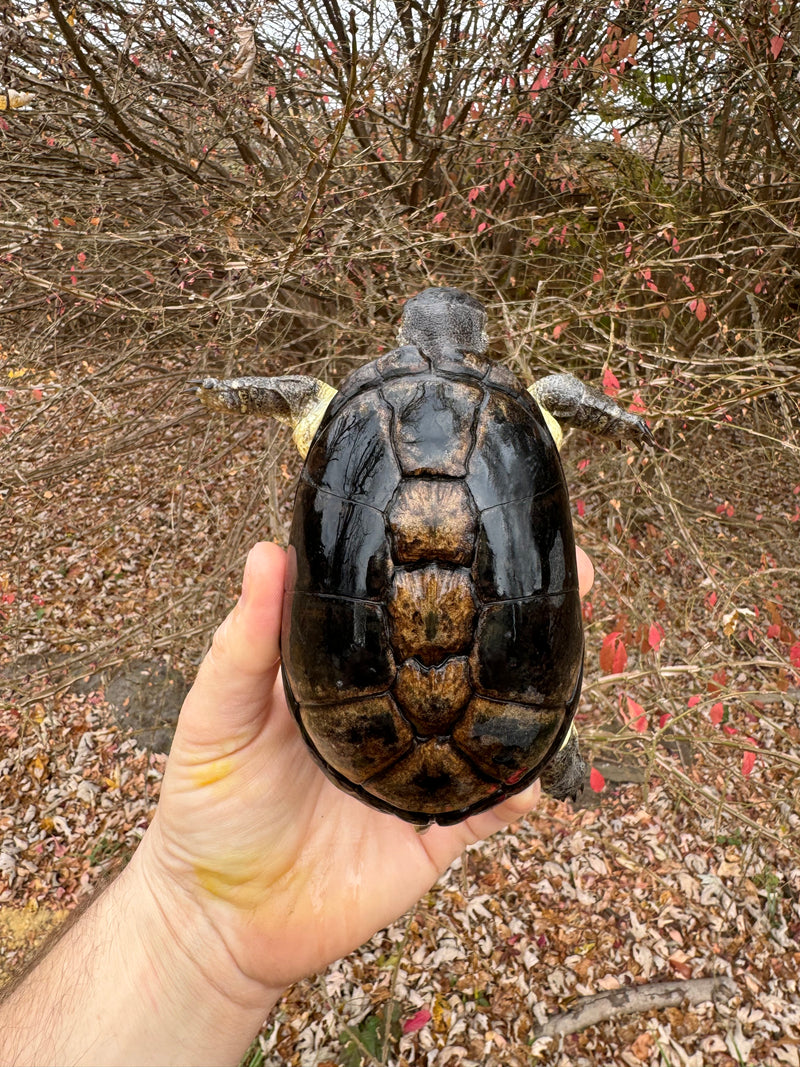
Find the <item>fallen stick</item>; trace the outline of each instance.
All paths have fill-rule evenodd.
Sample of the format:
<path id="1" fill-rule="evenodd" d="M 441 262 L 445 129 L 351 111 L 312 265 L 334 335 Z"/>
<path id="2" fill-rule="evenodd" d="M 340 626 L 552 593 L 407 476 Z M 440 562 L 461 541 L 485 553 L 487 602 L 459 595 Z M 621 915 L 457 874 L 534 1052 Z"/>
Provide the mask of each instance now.
<path id="1" fill-rule="evenodd" d="M 693 1005 L 732 997 L 738 993 L 738 988 L 732 980 L 724 976 L 718 977 L 665 982 L 621 987 L 617 989 L 581 998 L 572 1010 L 557 1015 L 548 1020 L 536 1033 L 536 1037 L 568 1035 L 619 1016 L 678 1006 L 685 1002 Z"/>

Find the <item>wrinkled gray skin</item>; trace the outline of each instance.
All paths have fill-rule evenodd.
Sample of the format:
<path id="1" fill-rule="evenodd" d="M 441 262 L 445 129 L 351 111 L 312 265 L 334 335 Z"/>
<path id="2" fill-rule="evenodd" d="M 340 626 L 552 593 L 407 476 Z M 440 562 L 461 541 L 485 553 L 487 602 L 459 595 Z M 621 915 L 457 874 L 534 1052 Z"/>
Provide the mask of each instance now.
<path id="1" fill-rule="evenodd" d="M 551 758 L 540 776 L 541 787 L 544 792 L 555 799 L 560 800 L 570 799 L 575 800 L 586 779 L 587 766 L 581 755 L 577 736 L 573 728 L 566 742 L 555 756 Z"/>
<path id="2" fill-rule="evenodd" d="M 198 399 L 210 410 L 269 416 L 293 426 L 299 448 L 302 440 L 310 441 L 332 392 L 326 384 L 312 377 L 287 375 L 271 378 L 245 377 L 226 380 L 207 378 L 194 387 Z M 466 352 L 483 355 L 487 350 L 486 312 L 479 300 L 458 289 L 441 287 L 425 290 L 407 301 L 404 307 L 398 338 L 400 344 L 414 345 L 431 356 L 451 355 L 458 360 Z M 547 375 L 529 388 L 538 405 L 560 424 L 586 430 L 598 436 L 616 440 L 632 440 L 639 444 L 655 443 L 646 422 L 639 416 L 626 411 L 603 393 L 567 373 Z M 541 776 L 542 790 L 557 799 L 575 798 L 585 780 L 586 765 L 580 754 L 577 738 L 573 729 L 562 748 L 550 762 Z"/>
<path id="3" fill-rule="evenodd" d="M 207 409 L 211 410 L 243 414 L 254 414 L 273 418 L 282 423 L 294 427 L 301 418 L 308 407 L 318 400 L 323 383 L 313 377 L 302 375 L 286 375 L 273 378 L 251 376 L 222 380 L 208 378 L 192 385 L 191 389 Z"/>
<path id="4" fill-rule="evenodd" d="M 570 426 L 590 432 L 597 436 L 619 440 L 626 439 L 641 444 L 655 444 L 652 434 L 643 418 L 622 408 L 605 394 L 581 381 L 569 373 L 549 375 L 539 380 L 529 389 L 541 407 L 545 409 L 563 426 Z"/>
<path id="5" fill-rule="evenodd" d="M 398 336 L 399 345 L 413 345 L 432 356 L 447 352 L 484 354 L 488 348 L 488 337 L 486 331 L 487 316 L 483 305 L 474 297 L 458 289 L 441 287 L 426 290 L 408 300 L 404 306 Z"/>

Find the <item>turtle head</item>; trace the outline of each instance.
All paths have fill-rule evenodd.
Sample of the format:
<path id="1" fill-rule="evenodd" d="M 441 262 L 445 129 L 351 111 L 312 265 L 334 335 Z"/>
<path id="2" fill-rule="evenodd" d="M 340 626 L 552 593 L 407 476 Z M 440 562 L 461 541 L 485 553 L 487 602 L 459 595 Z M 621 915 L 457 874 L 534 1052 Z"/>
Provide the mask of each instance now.
<path id="1" fill-rule="evenodd" d="M 399 343 L 414 345 L 427 354 L 432 355 L 446 351 L 468 352 L 478 354 L 484 354 L 489 346 L 486 331 L 487 312 L 478 300 L 464 291 L 455 288 L 439 287 L 424 290 L 407 301 L 403 309 L 399 335 Z"/>

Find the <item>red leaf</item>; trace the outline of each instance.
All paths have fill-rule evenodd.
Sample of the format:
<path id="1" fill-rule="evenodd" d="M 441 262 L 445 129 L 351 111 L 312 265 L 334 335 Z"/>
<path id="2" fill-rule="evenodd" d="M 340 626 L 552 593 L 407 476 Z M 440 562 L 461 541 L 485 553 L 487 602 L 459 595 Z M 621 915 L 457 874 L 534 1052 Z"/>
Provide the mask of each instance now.
<path id="1" fill-rule="evenodd" d="M 699 322 L 703 322 L 707 316 L 707 306 L 702 298 L 701 298 L 694 302 L 696 304 L 694 312 Z"/>
<path id="2" fill-rule="evenodd" d="M 706 599 L 706 603 L 709 608 L 713 608 L 717 601 L 717 597 L 716 592 L 712 591 Z"/>
<path id="3" fill-rule="evenodd" d="M 663 630 L 655 624 L 651 624 L 648 633 L 648 641 L 650 648 L 656 651 L 659 650 L 663 634 Z"/>
<path id="4" fill-rule="evenodd" d="M 663 729 L 673 716 L 669 713 L 665 713 L 660 716 L 659 721 L 659 729 Z"/>
<path id="5" fill-rule="evenodd" d="M 600 655 L 600 666 L 604 673 L 611 673 L 613 669 L 615 643 L 620 636 L 619 632 L 612 632 L 604 638 L 601 648 Z"/>
<path id="6" fill-rule="evenodd" d="M 721 723 L 724 716 L 724 707 L 722 703 L 718 702 L 711 707 L 709 711 L 709 717 L 712 724 L 717 725 Z"/>
<path id="7" fill-rule="evenodd" d="M 477 232 L 480 233 L 486 228 L 487 224 L 486 222 L 482 222 L 478 225 L 477 230 Z"/>
<path id="8" fill-rule="evenodd" d="M 743 753 L 741 767 L 742 773 L 746 778 L 751 774 L 757 758 L 757 753 L 753 751 L 747 751 Z M 747 740 L 754 744 L 753 738 L 748 738 Z"/>
<path id="9" fill-rule="evenodd" d="M 404 1034 L 408 1034 L 417 1032 L 423 1028 L 430 1021 L 432 1017 L 431 1013 L 428 1009 L 422 1008 L 414 1015 L 403 1022 L 402 1029 Z"/>
<path id="10" fill-rule="evenodd" d="M 768 638 L 775 638 L 780 637 L 781 627 L 778 623 L 773 623 L 768 627 L 767 634 Z"/>
<path id="11" fill-rule="evenodd" d="M 605 780 L 603 776 L 596 768 L 592 767 L 590 774 L 589 783 L 592 790 L 597 793 L 601 792 L 605 787 Z"/>
<path id="12" fill-rule="evenodd" d="M 687 705 L 690 709 L 700 703 L 701 699 L 700 695 L 693 695 L 687 700 Z"/>
<path id="13" fill-rule="evenodd" d="M 37 401 L 41 401 L 43 396 L 43 391 L 39 388 L 33 388 L 31 391 L 33 398 Z"/>
<path id="14" fill-rule="evenodd" d="M 585 514 L 585 502 L 579 498 L 575 500 L 576 511 L 579 517 L 583 518 Z"/>
<path id="15" fill-rule="evenodd" d="M 626 697 L 628 713 L 630 717 L 628 724 L 634 731 L 641 733 L 647 732 L 648 724 L 648 720 L 644 708 L 637 702 L 630 697 Z"/>
<path id="16" fill-rule="evenodd" d="M 610 396 L 614 396 L 619 392 L 620 384 L 618 379 L 607 366 L 604 371 L 602 381 L 605 392 Z"/>
<path id="17" fill-rule="evenodd" d="M 778 35 L 772 37 L 770 44 L 770 51 L 773 59 L 777 59 L 785 43 L 784 38 Z"/>
<path id="18" fill-rule="evenodd" d="M 800 642 L 796 642 L 789 650 L 789 657 L 791 664 L 795 667 L 800 668 Z"/>
<path id="19" fill-rule="evenodd" d="M 433 223 L 438 225 L 440 223 L 446 218 L 446 211 L 439 211 L 433 218 Z"/>

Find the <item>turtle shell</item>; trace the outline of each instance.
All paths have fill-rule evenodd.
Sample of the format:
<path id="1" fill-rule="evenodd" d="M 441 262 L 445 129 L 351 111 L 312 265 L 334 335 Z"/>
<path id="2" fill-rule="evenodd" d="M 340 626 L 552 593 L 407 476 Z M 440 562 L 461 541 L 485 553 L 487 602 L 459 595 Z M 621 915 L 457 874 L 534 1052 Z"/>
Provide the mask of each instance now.
<path id="1" fill-rule="evenodd" d="M 537 406 L 514 375 L 486 358 L 457 354 L 430 359 L 413 346 L 405 346 L 353 372 L 333 400 L 309 450 L 297 493 L 291 534 L 282 639 L 284 681 L 288 703 L 314 756 L 337 785 L 375 807 L 417 823 L 451 824 L 488 807 L 533 782 L 561 746 L 575 712 L 581 685 L 583 641 L 575 552 L 567 489 L 558 453 Z"/>

